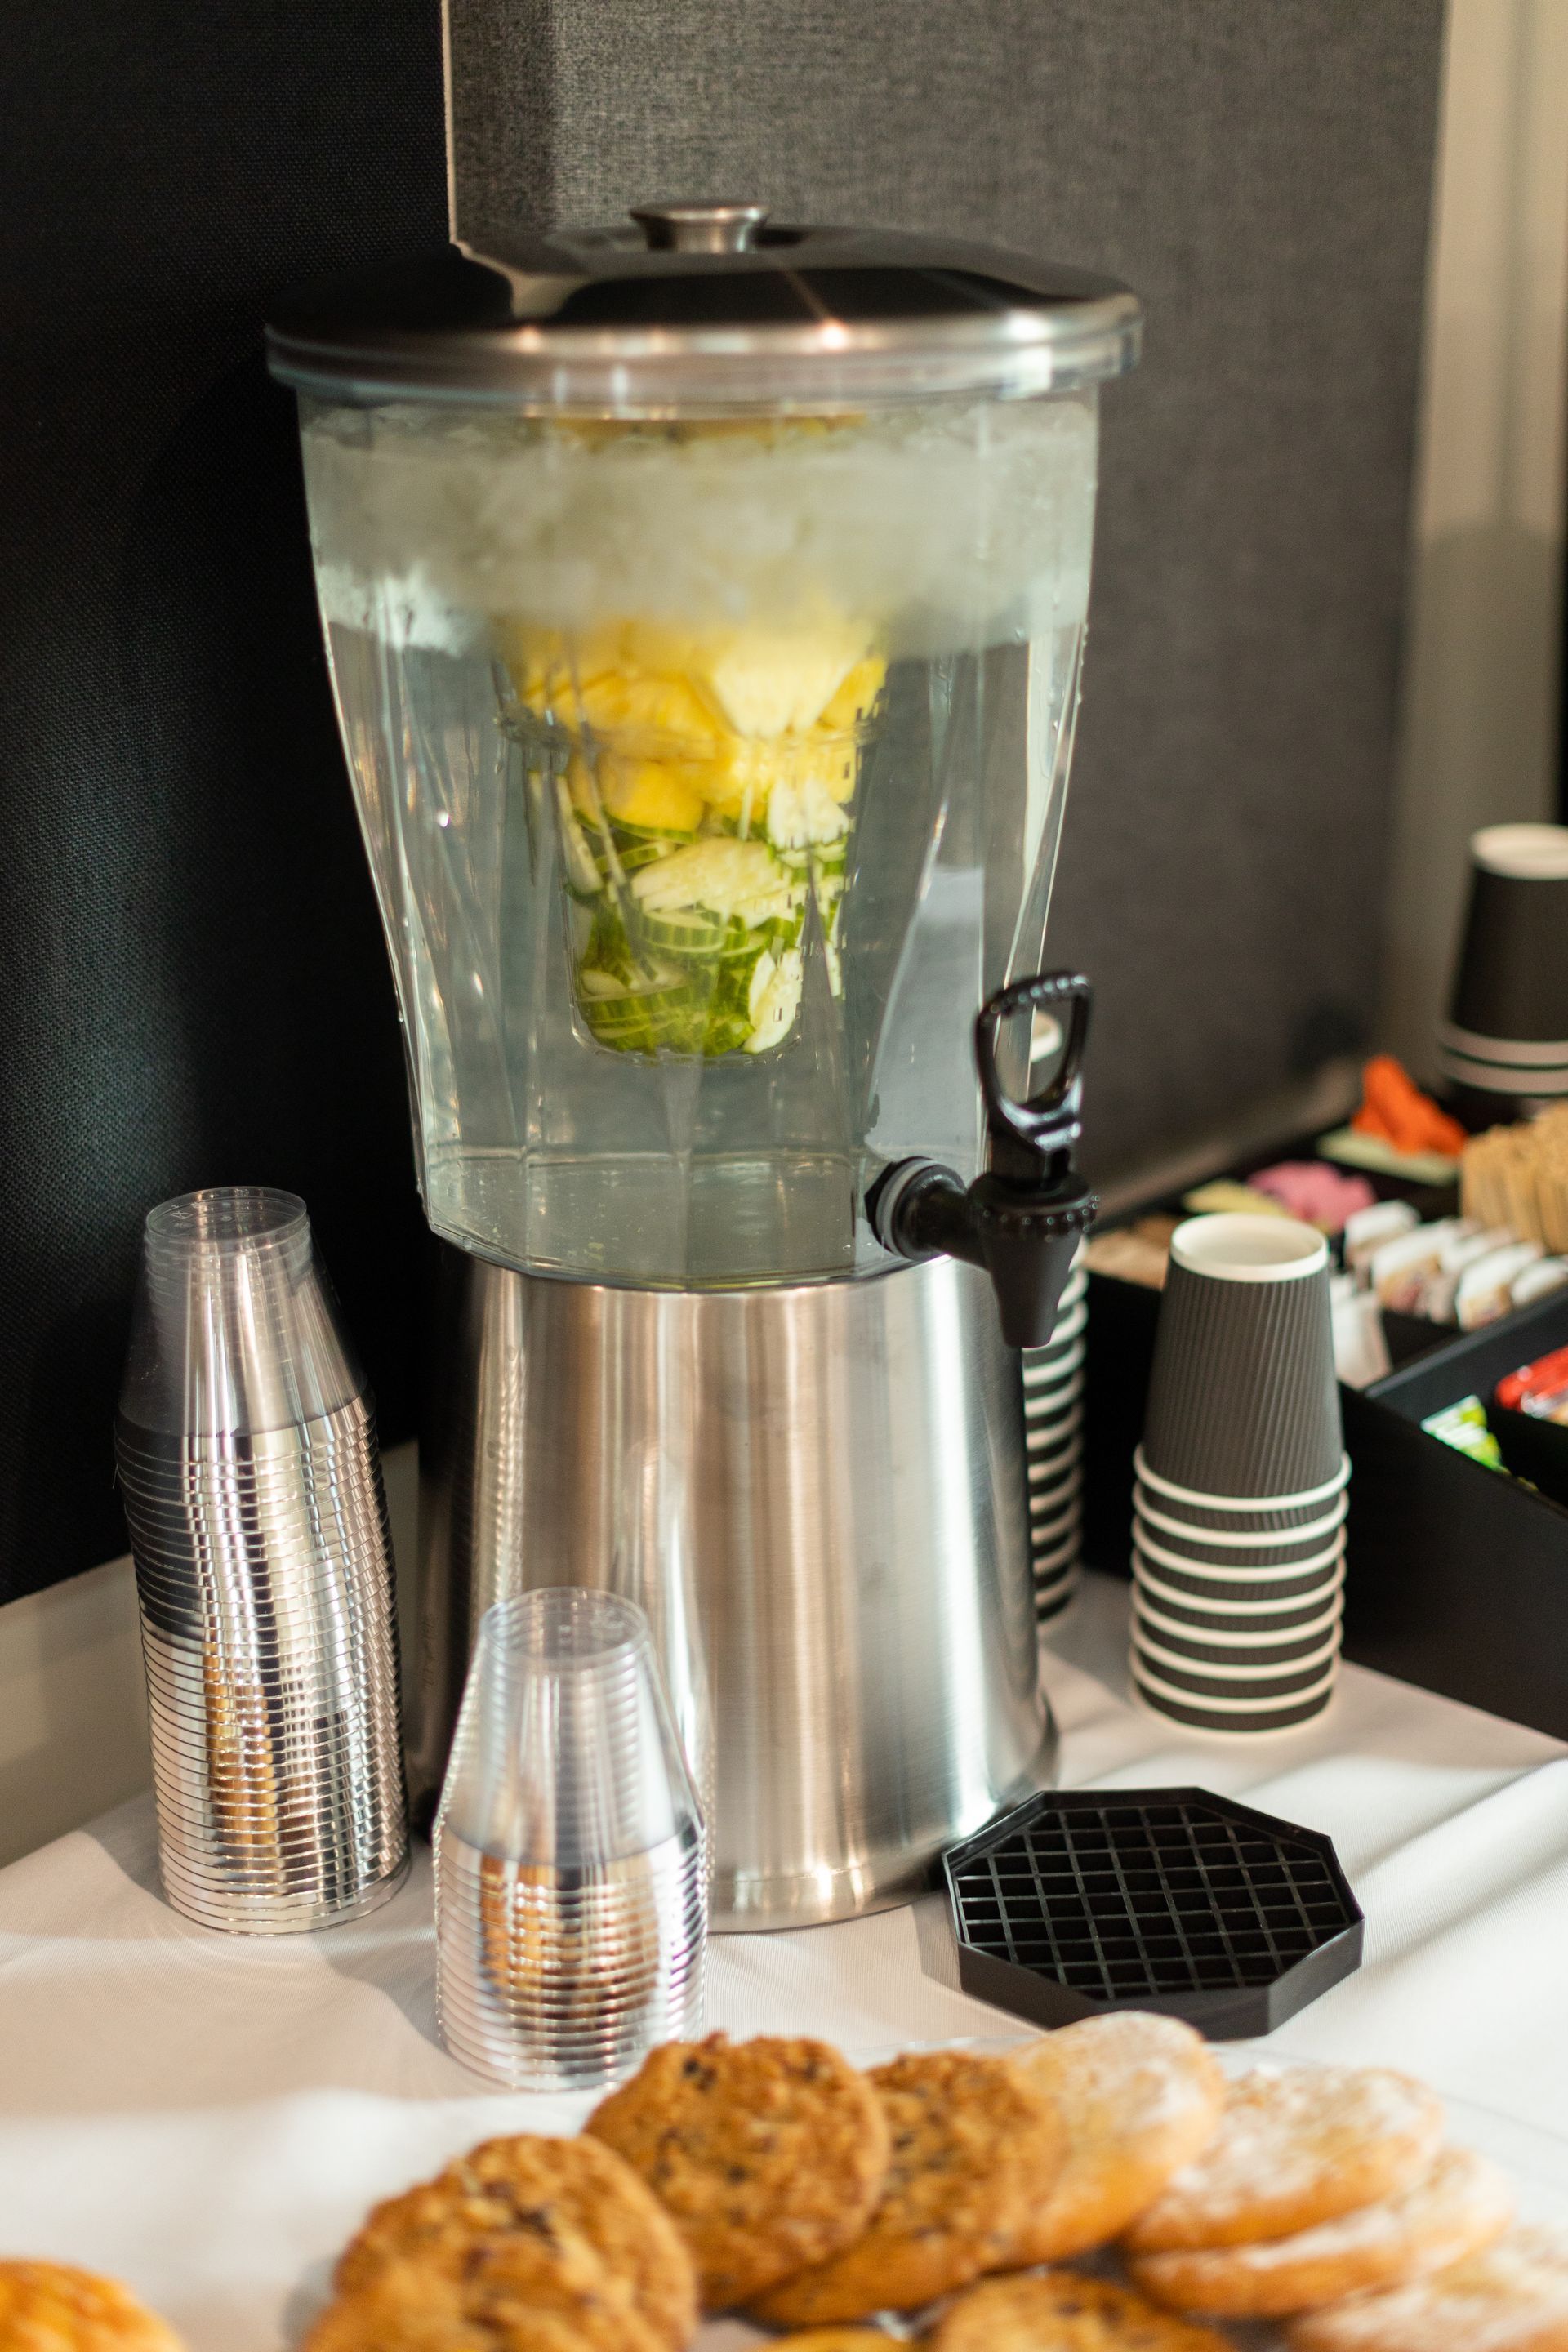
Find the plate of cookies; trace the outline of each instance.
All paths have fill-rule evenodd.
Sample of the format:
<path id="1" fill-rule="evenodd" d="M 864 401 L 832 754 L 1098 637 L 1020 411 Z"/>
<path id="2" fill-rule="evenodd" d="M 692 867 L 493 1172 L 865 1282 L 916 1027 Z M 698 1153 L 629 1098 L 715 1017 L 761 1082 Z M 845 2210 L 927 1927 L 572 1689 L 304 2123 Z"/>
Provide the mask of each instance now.
<path id="1" fill-rule="evenodd" d="M 804 2352 L 866 2352 L 914 2341 L 939 2352 L 1568 2352 L 1568 2149 L 1391 2070 L 1250 2057 L 1228 2070 L 1194 2031 L 1173 2018 L 1124 2011 L 1095 2017 L 1024 2043 L 909 2049 L 864 2070 L 821 2040 L 777 2037 L 663 2044 L 568 2137 L 521 2133 L 489 2140 L 373 2208 L 337 2260 L 328 2301 L 303 2327 L 298 2352 L 730 2352 L 773 2344 Z M 172 2332 L 110 2283 L 47 2263 L 0 2263 L 0 2343 L 79 2352 L 179 2352 Z"/>

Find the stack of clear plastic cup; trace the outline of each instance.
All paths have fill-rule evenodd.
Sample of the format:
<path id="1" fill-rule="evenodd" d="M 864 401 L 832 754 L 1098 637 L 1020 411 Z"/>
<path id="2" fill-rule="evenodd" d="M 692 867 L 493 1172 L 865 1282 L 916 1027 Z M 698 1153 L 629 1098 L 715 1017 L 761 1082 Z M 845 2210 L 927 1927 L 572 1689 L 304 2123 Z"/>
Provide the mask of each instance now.
<path id="1" fill-rule="evenodd" d="M 1064 1289 L 1052 1338 L 1046 1347 L 1022 1350 L 1031 1567 L 1037 1622 L 1043 1627 L 1060 1615 L 1077 1594 L 1081 1570 L 1083 1403 L 1088 1280 L 1080 1246 Z"/>
<path id="2" fill-rule="evenodd" d="M 396 1891 L 408 1862 L 392 1557 L 373 1408 L 313 1248 L 305 1204 L 289 1193 L 251 1187 L 204 1191 L 164 1203 L 146 1219 L 142 1270 L 115 1435 L 119 1471 L 135 1558 L 164 1889 L 174 1908 L 211 1927 L 254 1934 L 305 1931 L 371 1910 Z"/>
<path id="3" fill-rule="evenodd" d="M 707 1925 L 706 1834 L 642 1611 L 607 1591 L 552 1587 L 498 1603 L 484 1614 L 435 1829 L 438 2029 L 446 2048 L 477 2073 L 511 2088 L 584 2089 L 629 2073 L 655 2043 L 696 2033 L 702 2016 Z"/>

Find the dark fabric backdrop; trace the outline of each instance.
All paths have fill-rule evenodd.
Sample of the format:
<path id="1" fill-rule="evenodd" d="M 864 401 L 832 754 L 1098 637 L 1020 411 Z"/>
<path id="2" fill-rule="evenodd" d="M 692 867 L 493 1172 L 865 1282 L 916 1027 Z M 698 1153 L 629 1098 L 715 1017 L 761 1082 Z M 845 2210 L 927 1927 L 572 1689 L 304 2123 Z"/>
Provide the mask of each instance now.
<path id="1" fill-rule="evenodd" d="M 110 1423 L 141 1215 L 156 1200 L 205 1181 L 271 1181 L 304 1193 L 395 1435 L 412 1431 L 412 1305 L 419 1235 L 395 1005 L 331 716 L 311 589 L 290 399 L 265 378 L 258 328 L 276 289 L 300 277 L 440 238 L 447 215 L 437 0 L 55 0 L 8 15 L 0 110 L 0 1601 L 116 1555 L 125 1541 L 111 1479 Z"/>
<path id="2" fill-rule="evenodd" d="M 312 606 L 289 407 L 260 372 L 258 325 L 282 281 L 438 236 L 446 216 L 437 0 L 58 0 L 9 17 L 0 121 L 0 1600 L 37 1588 L 121 1549 L 108 1438 L 140 1215 L 155 1200 L 199 1181 L 272 1180 L 306 1194 L 395 1436 L 408 1433 L 419 1236 L 393 1001 L 331 724 Z M 1121 272 L 1149 305 L 1145 366 L 1110 396 L 1089 681 L 1056 944 L 1095 973 L 1102 1006 L 1090 1078 L 1095 1156 L 1110 1160 L 1253 1092 L 1346 1040 L 1365 1014 L 1376 968 L 1442 0 L 452 0 L 461 223 L 600 216 L 650 194 L 759 193 L 783 211 L 964 228 Z"/>
<path id="3" fill-rule="evenodd" d="M 1124 276 L 1146 301 L 1146 354 L 1138 374 L 1109 390 L 1086 688 L 1058 888 L 1053 950 L 1092 974 L 1099 997 L 1086 1106 L 1090 1163 L 1107 1169 L 1353 1044 L 1370 1015 L 1378 982 L 1427 231 L 1444 16 L 1442 0 L 457 0 L 452 47 L 458 224 L 476 239 L 511 218 L 597 219 L 650 197 L 710 193 L 762 198 L 787 215 L 961 228 Z"/>

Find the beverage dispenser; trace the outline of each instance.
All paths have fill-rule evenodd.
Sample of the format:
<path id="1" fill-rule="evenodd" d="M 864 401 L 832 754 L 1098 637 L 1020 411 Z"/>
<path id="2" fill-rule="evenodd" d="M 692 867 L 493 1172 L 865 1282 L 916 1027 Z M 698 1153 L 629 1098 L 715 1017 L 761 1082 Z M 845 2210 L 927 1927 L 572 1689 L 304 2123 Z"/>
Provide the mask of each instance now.
<path id="1" fill-rule="evenodd" d="M 805 1924 L 896 1899 L 944 1845 L 1049 1774 L 1054 1734 L 1036 1673 L 1016 1347 L 1042 1342 L 1092 1205 L 1072 1165 L 1088 986 L 1041 966 L 1085 644 L 1101 383 L 1133 363 L 1140 311 L 1115 282 L 953 239 L 774 223 L 761 205 L 648 205 L 619 226 L 538 236 L 490 256 L 462 247 L 297 298 L 268 331 L 273 370 L 297 388 L 319 596 L 342 734 L 399 995 L 424 1205 L 445 1251 L 422 1453 L 417 1781 L 437 1786 L 479 1613 L 492 1600 L 537 1584 L 611 1584 L 648 1608 L 711 1829 L 715 1925 Z"/>

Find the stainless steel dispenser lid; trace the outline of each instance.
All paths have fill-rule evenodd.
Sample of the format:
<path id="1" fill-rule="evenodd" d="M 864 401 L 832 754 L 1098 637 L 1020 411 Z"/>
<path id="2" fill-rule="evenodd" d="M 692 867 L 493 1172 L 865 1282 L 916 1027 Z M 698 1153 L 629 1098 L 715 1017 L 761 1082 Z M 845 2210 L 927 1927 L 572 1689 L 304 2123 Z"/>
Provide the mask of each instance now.
<path id="1" fill-rule="evenodd" d="M 489 257 L 459 243 L 438 253 L 310 289 L 286 300 L 268 332 L 271 370 L 289 383 L 342 399 L 480 398 L 529 407 L 633 415 L 700 410 L 826 409 L 957 396 L 1022 397 L 1076 389 L 1123 373 L 1137 360 L 1142 317 L 1135 297 L 1118 281 L 984 245 L 888 231 L 774 225 L 762 205 L 674 202 L 637 208 L 628 225 L 556 232 Z"/>

